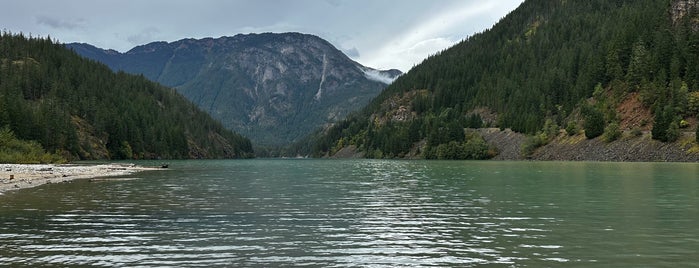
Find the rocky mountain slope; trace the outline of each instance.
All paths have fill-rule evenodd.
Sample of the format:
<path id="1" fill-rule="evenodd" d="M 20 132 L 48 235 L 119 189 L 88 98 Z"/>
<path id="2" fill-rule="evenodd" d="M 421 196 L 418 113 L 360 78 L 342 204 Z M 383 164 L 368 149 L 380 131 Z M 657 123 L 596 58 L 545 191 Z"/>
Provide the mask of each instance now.
<path id="1" fill-rule="evenodd" d="M 153 81 L 175 88 L 187 98 L 222 122 L 224 126 L 251 138 L 256 144 L 277 146 L 290 143 L 318 128 L 344 118 L 347 114 L 364 106 L 400 74 L 398 70 L 382 71 L 371 69 L 353 61 L 328 42 L 316 36 L 296 33 L 273 34 L 273 33 L 238 35 L 231 37 L 180 40 L 172 43 L 158 42 L 136 47 L 125 53 L 97 48 L 87 44 L 68 44 L 67 46 L 79 54 L 104 63 L 114 70 L 143 75 Z"/>

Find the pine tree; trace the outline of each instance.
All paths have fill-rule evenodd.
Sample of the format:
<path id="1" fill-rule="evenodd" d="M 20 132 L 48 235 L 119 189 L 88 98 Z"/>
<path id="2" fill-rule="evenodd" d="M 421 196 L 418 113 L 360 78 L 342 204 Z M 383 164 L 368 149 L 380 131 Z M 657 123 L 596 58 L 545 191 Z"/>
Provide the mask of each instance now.
<path id="1" fill-rule="evenodd" d="M 585 135 L 588 139 L 592 139 L 604 134 L 605 124 L 604 114 L 596 108 L 589 106 L 583 110 L 584 116 L 584 125 Z"/>

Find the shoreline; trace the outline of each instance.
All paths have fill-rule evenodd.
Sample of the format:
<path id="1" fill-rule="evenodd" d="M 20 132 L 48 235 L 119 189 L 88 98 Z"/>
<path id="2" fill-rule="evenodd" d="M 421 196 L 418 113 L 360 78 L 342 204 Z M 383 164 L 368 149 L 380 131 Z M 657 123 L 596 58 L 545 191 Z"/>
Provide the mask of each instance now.
<path id="1" fill-rule="evenodd" d="M 124 176 L 134 174 L 138 172 L 150 170 L 160 170 L 157 168 L 143 167 L 132 164 L 113 164 L 80 165 L 72 164 L 0 164 L 0 195 L 5 192 L 36 187 L 46 184 L 67 182 L 80 179 L 90 179 L 108 177 Z"/>

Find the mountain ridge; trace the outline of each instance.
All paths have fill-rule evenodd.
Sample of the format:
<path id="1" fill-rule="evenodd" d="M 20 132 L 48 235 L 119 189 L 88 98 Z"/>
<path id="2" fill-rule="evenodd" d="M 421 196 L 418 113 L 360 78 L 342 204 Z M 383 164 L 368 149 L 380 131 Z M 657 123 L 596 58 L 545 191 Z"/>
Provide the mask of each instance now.
<path id="1" fill-rule="evenodd" d="M 351 59 L 327 41 L 313 35 L 297 33 L 264 33 L 260 34 L 241 34 L 230 37 L 191 39 L 183 39 L 172 42 L 155 42 L 135 47 L 124 53 L 116 53 L 89 45 L 72 43 L 65 45 L 85 57 L 105 63 L 114 70 L 143 75 L 152 80 L 177 89 L 182 94 L 221 122 L 228 128 L 250 137 L 258 144 L 278 146 L 288 144 L 306 135 L 315 129 L 331 124 L 362 107 L 378 94 L 394 79 L 402 73 L 397 70 L 382 71 L 363 66 Z"/>

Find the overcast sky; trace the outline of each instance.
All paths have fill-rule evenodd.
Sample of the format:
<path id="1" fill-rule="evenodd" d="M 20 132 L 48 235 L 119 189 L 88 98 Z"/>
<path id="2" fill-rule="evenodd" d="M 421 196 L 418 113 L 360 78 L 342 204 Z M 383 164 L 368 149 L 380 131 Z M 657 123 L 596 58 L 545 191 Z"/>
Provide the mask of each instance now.
<path id="1" fill-rule="evenodd" d="M 366 66 L 382 69 L 397 68 L 405 72 L 428 56 L 446 48 L 467 37 L 490 27 L 500 19 L 520 5 L 523 0 L 187 0 L 0 0 L 0 28 L 16 33 L 20 32 L 44 37 L 48 35 L 64 43 L 75 42 L 89 43 L 98 47 L 124 52 L 136 46 L 155 41 L 174 41 L 186 38 L 195 38 L 231 36 L 241 33 L 281 32 L 299 32 L 317 35 L 329 41 L 352 58 Z"/>

